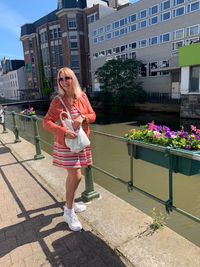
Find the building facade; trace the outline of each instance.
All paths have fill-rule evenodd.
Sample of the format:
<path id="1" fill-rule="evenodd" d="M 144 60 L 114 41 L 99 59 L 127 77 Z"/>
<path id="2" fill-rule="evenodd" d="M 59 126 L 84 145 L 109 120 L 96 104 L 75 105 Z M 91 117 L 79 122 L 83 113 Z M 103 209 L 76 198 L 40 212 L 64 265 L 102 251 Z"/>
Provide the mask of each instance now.
<path id="1" fill-rule="evenodd" d="M 22 60 L 10 60 L 4 57 L 1 61 L 0 85 L 0 98 L 14 100 L 19 100 L 21 96 L 21 90 L 26 90 L 27 88 L 25 73 L 24 61 Z"/>
<path id="2" fill-rule="evenodd" d="M 98 89 L 98 82 L 95 77 L 95 71 L 105 63 L 108 59 L 120 59 L 135 58 L 142 61 L 143 64 L 140 70 L 139 76 L 145 90 L 150 94 L 165 94 L 175 99 L 180 98 L 180 90 L 181 70 L 178 61 L 178 56 L 179 48 L 195 42 L 199 40 L 200 24 L 200 3 L 196 0 L 141 0 L 133 4 L 126 6 L 115 11 L 112 16 L 107 16 L 89 25 L 90 52 L 91 56 L 91 67 L 92 87 L 94 91 Z"/>
<path id="3" fill-rule="evenodd" d="M 22 26 L 21 27 L 21 40 L 23 44 L 24 55 L 28 88 L 36 89 L 41 95 L 42 87 L 42 78 L 48 86 L 56 89 L 57 85 L 56 79 L 58 70 L 62 67 L 66 66 L 71 68 L 75 73 L 80 82 L 81 87 L 90 90 L 91 86 L 90 67 L 88 32 L 88 24 L 100 18 L 105 14 L 106 15 L 114 10 L 108 6 L 108 1 L 98 0 L 58 0 L 58 5 L 57 9 L 36 21 L 32 23 L 28 23 Z"/>

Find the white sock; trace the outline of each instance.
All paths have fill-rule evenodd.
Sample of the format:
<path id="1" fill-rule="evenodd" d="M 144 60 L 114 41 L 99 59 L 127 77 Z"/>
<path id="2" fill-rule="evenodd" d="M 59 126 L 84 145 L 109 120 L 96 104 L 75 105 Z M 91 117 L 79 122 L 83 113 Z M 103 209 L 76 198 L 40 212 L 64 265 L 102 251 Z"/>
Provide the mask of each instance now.
<path id="1" fill-rule="evenodd" d="M 74 213 L 74 208 L 70 209 L 67 208 L 67 213 L 70 214 Z"/>

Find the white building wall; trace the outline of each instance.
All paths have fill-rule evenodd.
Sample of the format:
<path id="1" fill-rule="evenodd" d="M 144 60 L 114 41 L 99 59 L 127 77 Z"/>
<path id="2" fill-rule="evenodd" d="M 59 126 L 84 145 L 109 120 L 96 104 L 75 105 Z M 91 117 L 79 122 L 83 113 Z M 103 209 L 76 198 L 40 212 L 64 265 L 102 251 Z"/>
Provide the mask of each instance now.
<path id="1" fill-rule="evenodd" d="M 129 57 L 131 53 L 136 53 L 136 58 L 143 61 L 144 64 L 147 64 L 147 77 L 141 77 L 140 79 L 143 83 L 144 89 L 148 92 L 154 92 L 167 93 L 171 94 L 171 81 L 170 74 L 164 75 L 151 76 L 149 75 L 150 63 L 157 62 L 158 66 L 163 61 L 169 62 L 169 67 L 178 67 L 178 52 L 179 42 L 182 45 L 187 45 L 193 40 L 198 40 L 200 33 L 200 9 L 192 12 L 188 12 L 190 4 L 197 1 L 185 1 L 182 4 L 174 6 L 174 2 L 178 3 L 179 2 L 170 0 L 170 7 L 165 10 L 162 10 L 164 3 L 168 0 L 141 0 L 131 5 L 130 5 L 112 13 L 112 16 L 110 15 L 104 17 L 89 25 L 90 52 L 92 81 L 94 90 L 94 74 L 96 70 L 104 64 L 108 58 L 116 58 L 124 55 Z M 119 30 L 126 27 L 127 33 L 108 39 L 106 39 L 106 34 L 109 33 L 113 36 L 114 31 Z M 120 20 L 124 18 L 127 18 L 127 24 L 114 29 L 112 29 L 112 23 Z M 110 24 L 111 26 L 111 30 L 94 36 L 93 32 L 103 27 L 104 28 Z M 122 52 L 113 54 L 114 48 L 124 46 L 122 45 L 127 45 L 127 48 Z M 158 6 L 158 12 L 152 16 L 150 13 L 150 9 L 155 6 Z M 169 41 L 165 42 L 161 41 L 162 35 L 169 33 Z M 185 13 L 179 16 L 174 16 L 179 8 L 183 9 Z M 140 13 L 146 9 L 147 15 L 144 19 L 139 18 Z M 194 35 L 193 31 L 188 28 L 197 24 L 198 30 Z M 170 15 L 170 19 L 162 21 L 161 19 L 168 11 Z M 98 38 L 104 35 L 104 40 L 94 43 L 94 38 Z M 142 40 L 146 40 L 147 45 L 144 48 L 139 46 Z M 136 21 L 132 22 L 129 21 L 130 17 L 136 13 Z M 153 37 L 157 37 L 157 44 L 151 44 L 150 41 Z M 139 28 L 142 21 L 146 21 L 147 26 L 143 28 Z M 158 22 L 154 24 L 151 23 L 153 17 L 157 16 Z M 134 42 L 138 45 L 133 49 L 128 46 Z M 183 35 L 180 37 L 176 31 L 183 29 Z M 136 24 L 136 31 L 130 31 L 132 25 Z M 108 49 L 112 50 L 112 55 L 105 55 Z M 98 59 L 93 55 L 98 54 Z M 101 55 L 102 50 L 105 54 Z"/>
<path id="2" fill-rule="evenodd" d="M 13 100 L 18 100 L 20 96 L 19 89 L 25 89 L 27 88 L 26 84 L 25 73 L 25 69 L 26 68 L 22 67 L 20 69 L 8 72 L 7 74 L 2 74 L 4 75 L 0 76 L 0 97 Z"/>
<path id="3" fill-rule="evenodd" d="M 188 66 L 186 67 L 182 67 L 181 70 L 181 81 L 180 90 L 181 94 L 188 94 L 189 92 L 189 83 L 190 71 L 190 67 Z"/>

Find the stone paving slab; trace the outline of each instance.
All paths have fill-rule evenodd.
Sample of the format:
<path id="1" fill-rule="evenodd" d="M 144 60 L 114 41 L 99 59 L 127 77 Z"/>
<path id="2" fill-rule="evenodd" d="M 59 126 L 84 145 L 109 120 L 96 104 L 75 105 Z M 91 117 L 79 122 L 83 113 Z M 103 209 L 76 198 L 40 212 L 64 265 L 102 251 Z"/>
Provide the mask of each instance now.
<path id="1" fill-rule="evenodd" d="M 107 266 L 115 266 L 164 267 L 195 267 L 200 266 L 200 248 L 196 246 L 187 240 L 166 227 L 163 230 L 154 232 L 149 227 L 152 221 L 151 218 L 103 188 L 95 184 L 95 188 L 100 194 L 100 198 L 92 201 L 87 204 L 87 210 L 79 215 L 84 227 L 84 235 L 82 233 L 69 233 L 69 229 L 66 230 L 66 226 L 62 221 L 62 209 L 60 201 L 65 199 L 65 188 L 66 170 L 52 166 L 52 157 L 43 151 L 45 159 L 34 161 L 33 159 L 35 152 L 34 146 L 26 141 L 16 144 L 13 143 L 14 138 L 12 132 L 0 135 L 0 138 L 7 148 L 12 150 L 13 155 L 20 163 L 21 178 L 24 179 L 24 166 L 30 177 L 27 181 L 31 181 L 31 177 L 37 184 L 36 188 L 40 195 L 43 190 L 46 195 L 44 204 L 43 198 L 37 198 L 38 194 L 32 194 L 33 202 L 29 198 L 31 194 L 29 188 L 21 189 L 17 184 L 17 179 L 14 183 L 14 178 L 10 179 L 10 183 L 16 186 L 16 191 L 21 197 L 24 196 L 24 207 L 20 206 L 20 215 L 18 208 L 11 197 L 10 203 L 14 206 L 24 230 L 23 237 L 18 232 L 17 239 L 17 244 L 21 243 L 21 247 L 30 242 L 34 255 L 41 255 L 40 242 L 44 241 L 42 249 L 43 253 L 47 257 L 38 261 L 35 266 L 40 266 L 43 259 L 42 266 L 49 266 L 49 262 L 61 267 L 65 260 L 73 266 Z M 83 179 L 78 190 L 78 199 L 84 190 L 84 181 Z M 10 168 L 4 164 L 1 168 L 6 174 L 11 176 Z M 7 217 L 8 222 L 5 226 L 18 223 L 11 217 Z M 5 232 L 0 232 L 0 239 L 5 240 Z M 11 256 L 7 253 L 5 261 L 12 260 Z M 80 259 L 76 259 L 74 252 L 75 248 Z M 8 184 L 6 189 L 4 189 L 4 197 L 8 190 Z M 110 252 L 115 258 L 107 256 Z M 26 179 L 22 182 L 28 186 Z M 11 156 L 10 161 L 12 165 L 14 164 Z M 116 257 L 115 252 L 122 257 Z M 0 216 L 0 223 L 4 223 Z M 63 231 L 67 231 L 64 238 Z M 27 265 L 27 261 L 23 260 L 23 263 Z M 73 255 L 73 259 L 68 255 Z M 61 243 L 66 245 L 61 246 Z"/>
<path id="2" fill-rule="evenodd" d="M 30 267 L 37 266 L 95 266 L 126 266 L 117 254 L 102 239 L 97 236 L 86 222 L 81 218 L 84 229 L 80 232 L 72 232 L 62 218 L 64 202 L 57 195 L 54 190 L 44 183 L 45 182 L 31 172 L 29 167 L 26 162 L 20 161 L 16 156 L 8 147 L 1 144 L 0 147 L 0 267 L 19 266 Z"/>

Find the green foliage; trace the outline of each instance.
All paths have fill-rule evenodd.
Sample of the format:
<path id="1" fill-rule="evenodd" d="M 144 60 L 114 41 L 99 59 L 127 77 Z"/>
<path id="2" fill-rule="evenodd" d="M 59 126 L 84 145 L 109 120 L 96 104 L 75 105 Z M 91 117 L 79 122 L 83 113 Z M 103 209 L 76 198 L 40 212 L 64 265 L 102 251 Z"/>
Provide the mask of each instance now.
<path id="1" fill-rule="evenodd" d="M 167 217 L 163 215 L 163 213 L 161 211 L 157 212 L 155 206 L 152 210 L 152 219 L 153 221 L 151 227 L 155 230 L 160 229 L 164 227 L 166 223 L 165 220 L 166 222 Z"/>
<path id="2" fill-rule="evenodd" d="M 136 59 L 118 60 L 112 60 L 107 61 L 102 67 L 97 70 L 95 74 L 100 84 L 99 100 L 105 105 L 109 105 L 110 104 L 118 106 L 123 106 L 127 108 L 127 105 L 131 106 L 134 102 L 144 102 L 146 98 L 146 94 L 142 87 L 141 82 L 137 81 L 138 74 L 138 70 L 142 63 Z"/>
<path id="3" fill-rule="evenodd" d="M 40 74 L 41 88 L 41 92 L 43 96 L 48 96 L 48 97 L 52 94 L 53 90 L 53 77 L 47 78 L 45 77 L 44 68 L 42 57 L 40 54 Z"/>

